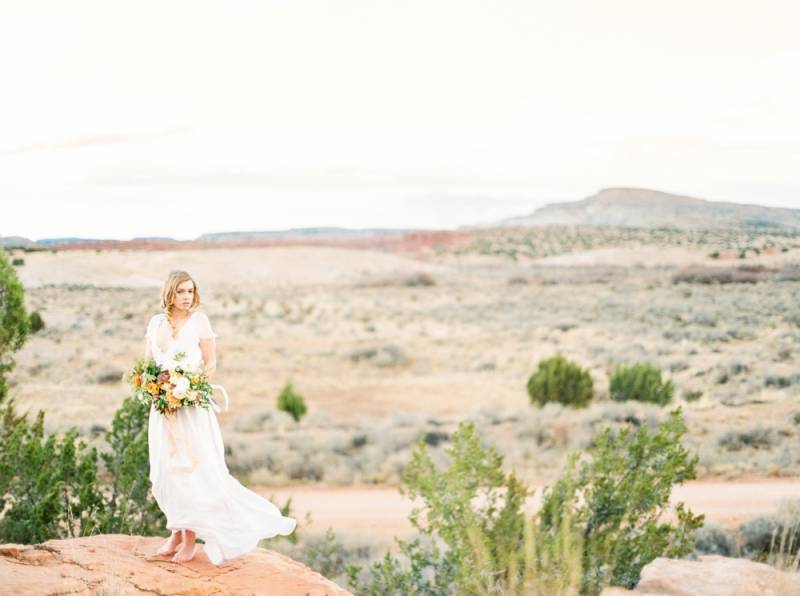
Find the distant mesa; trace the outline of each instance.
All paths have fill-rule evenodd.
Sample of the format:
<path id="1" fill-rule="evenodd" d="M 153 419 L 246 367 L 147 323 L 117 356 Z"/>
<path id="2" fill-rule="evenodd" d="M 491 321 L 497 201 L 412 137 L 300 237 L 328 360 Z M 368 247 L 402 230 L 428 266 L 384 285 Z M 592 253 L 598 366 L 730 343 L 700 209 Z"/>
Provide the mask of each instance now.
<path id="1" fill-rule="evenodd" d="M 35 244 L 47 246 L 52 245 L 76 244 L 95 243 L 102 243 L 113 242 L 117 241 L 113 239 L 91 238 L 69 237 L 57 237 L 53 238 L 45 238 L 37 240 Z"/>
<path id="2" fill-rule="evenodd" d="M 281 230 L 236 231 L 204 234 L 196 239 L 202 241 L 237 240 L 267 238 L 334 238 L 357 237 L 388 236 L 402 235 L 414 231 L 410 229 L 386 228 L 370 228 L 356 229 L 337 227 L 309 227 L 305 228 L 292 228 Z"/>
<path id="3" fill-rule="evenodd" d="M 177 242 L 179 241 L 171 237 L 159 236 L 148 236 L 140 237 L 142 236 L 132 238 L 131 241 L 136 242 Z"/>
<path id="4" fill-rule="evenodd" d="M 33 240 L 24 237 L 18 236 L 7 236 L 5 237 L 0 237 L 0 247 L 12 248 L 15 247 L 22 247 L 35 246 L 36 244 Z"/>
<path id="5" fill-rule="evenodd" d="M 663 227 L 701 229 L 724 228 L 754 228 L 800 230 L 800 209 L 777 208 L 727 202 L 718 202 L 646 189 L 632 188 L 608 188 L 582 200 L 560 203 L 551 203 L 537 209 L 528 215 L 501 220 L 499 226 L 525 226 L 560 225 L 654 228 Z"/>
<path id="6" fill-rule="evenodd" d="M 331 227 L 308 227 L 271 230 L 233 231 L 202 234 L 195 239 L 179 240 L 170 237 L 156 236 L 137 237 L 127 240 L 70 237 L 46 238 L 35 241 L 21 236 L 0 237 L 0 247 L 30 251 L 81 249 L 100 250 L 122 249 L 167 250 L 187 248 L 212 248 L 244 246 L 295 246 L 299 245 L 344 246 L 355 248 L 391 249 L 406 250 L 437 243 L 458 241 L 464 234 L 460 232 L 453 232 L 407 228 L 353 228 Z"/>
<path id="7" fill-rule="evenodd" d="M 371 228 L 311 227 L 268 230 L 245 230 L 205 233 L 192 240 L 181 240 L 160 236 L 138 237 L 127 240 L 69 237 L 46 238 L 35 241 L 21 236 L 0 237 L 0 247 L 31 250 L 80 249 L 102 250 L 119 249 L 169 250 L 184 248 L 213 248 L 241 246 L 265 246 L 322 245 L 405 251 L 444 244 L 456 245 L 468 241 L 470 234 L 482 228 L 543 225 L 646 228 L 719 229 L 762 229 L 766 231 L 800 231 L 800 209 L 779 208 L 737 203 L 712 201 L 642 188 L 606 188 L 589 197 L 576 201 L 546 204 L 527 215 L 508 218 L 495 223 L 484 223 L 471 226 L 461 226 L 453 230 L 432 230 L 409 228 Z"/>

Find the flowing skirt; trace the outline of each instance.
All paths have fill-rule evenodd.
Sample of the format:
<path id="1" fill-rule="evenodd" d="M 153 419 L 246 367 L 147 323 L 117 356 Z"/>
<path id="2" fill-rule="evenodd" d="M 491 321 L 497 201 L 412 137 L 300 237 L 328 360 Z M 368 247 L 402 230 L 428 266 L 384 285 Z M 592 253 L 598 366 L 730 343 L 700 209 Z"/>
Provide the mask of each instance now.
<path id="1" fill-rule="evenodd" d="M 280 509 L 268 500 L 245 487 L 229 473 L 225 460 L 223 439 L 214 410 L 196 406 L 180 408 L 175 415 L 168 417 L 151 408 L 148 427 L 150 474 L 153 495 L 167 519 L 167 529 L 172 530 L 185 529 L 194 531 L 204 541 L 204 549 L 210 561 L 215 565 L 253 550 L 261 539 L 291 534 L 296 526 L 296 519 L 282 515 Z"/>

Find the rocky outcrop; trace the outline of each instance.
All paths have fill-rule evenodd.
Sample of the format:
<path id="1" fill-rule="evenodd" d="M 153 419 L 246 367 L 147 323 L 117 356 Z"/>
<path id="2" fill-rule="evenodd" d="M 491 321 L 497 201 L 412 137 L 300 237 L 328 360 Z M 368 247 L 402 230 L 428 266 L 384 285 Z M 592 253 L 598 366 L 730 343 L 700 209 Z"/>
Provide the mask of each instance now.
<path id="1" fill-rule="evenodd" d="M 151 594 L 164 595 L 191 594 L 195 596 L 265 594 L 272 596 L 332 596 L 353 595 L 318 573 L 282 554 L 260 548 L 216 567 L 209 561 L 199 544 L 193 560 L 180 564 L 169 562 L 169 557 L 153 557 L 152 553 L 164 542 L 164 538 L 113 534 L 62 540 L 52 540 L 35 545 L 0 544 L 0 594 L 41 596 L 53 594 L 99 595 L 104 594 Z"/>
<path id="2" fill-rule="evenodd" d="M 618 588 L 609 588 L 603 591 L 602 596 L 621 596 L 625 594 L 659 596 L 781 596 L 800 595 L 800 574 L 784 572 L 765 564 L 739 558 L 731 558 L 713 555 L 714 556 L 702 556 L 697 560 L 678 560 L 659 557 L 643 568 L 639 584 L 631 591 Z"/>

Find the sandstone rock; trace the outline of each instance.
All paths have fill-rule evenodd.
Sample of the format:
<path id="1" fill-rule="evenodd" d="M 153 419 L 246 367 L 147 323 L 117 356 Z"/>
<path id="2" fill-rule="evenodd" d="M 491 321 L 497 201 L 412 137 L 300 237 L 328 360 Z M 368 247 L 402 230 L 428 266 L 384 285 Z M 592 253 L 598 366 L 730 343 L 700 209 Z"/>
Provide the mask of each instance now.
<path id="1" fill-rule="evenodd" d="M 643 568 L 639 584 L 631 591 L 619 588 L 608 588 L 603 591 L 601 596 L 622 596 L 626 594 L 657 596 L 787 596 L 800 595 L 800 574 L 783 572 L 768 565 L 744 559 L 711 555 L 699 557 L 699 560 L 678 560 L 659 557 Z"/>
<path id="2" fill-rule="evenodd" d="M 40 596 L 55 594 L 158 594 L 227 595 L 268 594 L 272 596 L 343 596 L 352 594 L 316 572 L 284 555 L 260 548 L 215 567 L 207 558 L 200 544 L 193 560 L 184 564 L 171 563 L 168 557 L 151 556 L 164 541 L 162 537 L 145 537 L 111 534 L 64 540 L 52 540 L 36 545 L 0 544 L 0 594 Z"/>

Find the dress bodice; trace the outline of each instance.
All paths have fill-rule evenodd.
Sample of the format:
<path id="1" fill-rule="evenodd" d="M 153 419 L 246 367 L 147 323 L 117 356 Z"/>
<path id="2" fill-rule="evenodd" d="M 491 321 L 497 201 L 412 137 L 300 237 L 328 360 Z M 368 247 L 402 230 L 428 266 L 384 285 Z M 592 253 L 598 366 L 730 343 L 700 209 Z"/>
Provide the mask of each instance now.
<path id="1" fill-rule="evenodd" d="M 199 343 L 200 338 L 213 338 L 218 335 L 213 332 L 206 314 L 195 310 L 179 330 L 176 337 L 172 339 L 171 330 L 164 313 L 155 314 L 149 322 L 146 335 L 149 339 L 152 355 L 157 364 L 163 367 L 171 368 L 176 354 L 182 352 L 186 354 L 186 362 L 198 367 L 202 364 L 202 356 Z"/>

